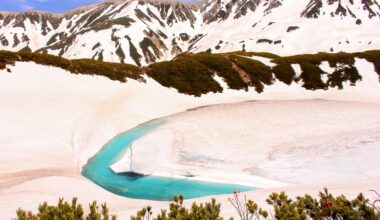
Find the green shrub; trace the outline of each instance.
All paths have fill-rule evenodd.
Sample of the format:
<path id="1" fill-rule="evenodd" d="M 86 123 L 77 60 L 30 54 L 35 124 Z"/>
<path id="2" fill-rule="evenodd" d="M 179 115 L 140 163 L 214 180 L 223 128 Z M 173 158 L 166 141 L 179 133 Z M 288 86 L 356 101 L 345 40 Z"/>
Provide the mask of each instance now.
<path id="1" fill-rule="evenodd" d="M 315 199 L 309 195 L 301 196 L 295 200 L 289 199 L 287 195 L 283 192 L 279 194 L 274 193 L 267 199 L 267 203 L 274 208 L 274 219 L 278 220 L 299 219 L 311 219 L 315 220 L 326 219 L 360 220 L 376 220 L 380 219 L 380 215 L 368 202 L 361 193 L 353 200 L 349 200 L 343 195 L 336 197 L 332 196 L 326 189 L 324 191 L 319 193 L 319 199 Z"/>
<path id="2" fill-rule="evenodd" d="M 344 82 L 349 82 L 353 85 L 355 85 L 357 81 L 362 79 L 355 66 L 355 58 L 360 58 L 367 59 L 367 61 L 374 63 L 376 72 L 380 73 L 380 51 L 368 51 L 361 53 L 352 53 L 354 54 L 339 52 L 341 53 L 329 53 L 307 54 L 276 58 L 271 61 L 277 65 L 272 68 L 276 78 L 289 85 L 294 81 L 303 81 L 304 83 L 303 87 L 311 90 L 322 89 L 326 89 L 330 87 L 337 87 L 342 90 Z M 328 62 L 331 67 L 335 68 L 334 72 L 326 73 L 321 70 L 319 66 L 322 62 Z M 298 78 L 294 78 L 295 73 L 290 64 L 299 64 L 302 70 L 302 75 Z M 322 74 L 327 74 L 328 81 L 325 84 L 321 79 Z"/>
<path id="3" fill-rule="evenodd" d="M 356 53 L 356 57 L 357 56 L 360 58 L 366 59 L 369 62 L 373 63 L 375 67 L 375 70 L 378 74 L 380 78 L 380 50 L 371 50 L 373 51 L 368 51 L 361 53 Z"/>
<path id="4" fill-rule="evenodd" d="M 191 57 L 200 63 L 201 63 L 217 73 L 218 75 L 224 79 L 229 87 L 229 88 L 238 90 L 247 88 L 247 85 L 239 75 L 239 73 L 233 68 L 232 64 L 227 58 L 222 55 L 216 54 L 202 53 L 198 53 L 200 54 L 195 54 Z"/>
<path id="5" fill-rule="evenodd" d="M 326 189 L 319 193 L 319 198 L 317 199 L 309 195 L 300 196 L 293 200 L 288 197 L 284 192 L 278 193 L 273 193 L 268 197 L 266 201 L 269 206 L 270 210 L 261 209 L 258 204 L 251 200 L 247 200 L 247 198 L 241 199 L 238 192 L 234 193 L 233 197 L 228 199 L 236 212 L 239 220 L 258 220 L 262 219 L 279 220 L 380 220 L 380 214 L 373 204 L 371 204 L 361 193 L 354 200 L 349 200 L 343 195 L 336 197 L 332 196 Z M 219 220 L 223 219 L 220 215 L 220 204 L 217 204 L 214 198 L 209 203 L 201 204 L 194 203 L 188 208 L 183 205 L 183 196 L 174 197 L 174 201 L 169 206 L 169 210 L 161 210 L 157 217 L 153 217 L 152 207 L 148 207 L 137 212 L 136 216 L 132 216 L 130 220 L 174 220 L 178 219 L 185 220 Z"/>
<path id="6" fill-rule="evenodd" d="M 17 54 L 21 57 L 21 61 L 26 62 L 30 62 L 30 61 L 34 62 L 38 64 L 52 66 L 58 67 L 67 70 L 69 70 L 71 63 L 70 61 L 53 55 L 37 53 L 24 52 L 20 52 Z"/>
<path id="7" fill-rule="evenodd" d="M 341 67 L 337 67 L 335 71 L 331 74 L 328 75 L 328 79 L 327 84 L 329 87 L 336 87 L 339 89 L 343 89 L 343 82 L 348 81 L 353 85 L 359 80 L 363 79 L 362 78 L 358 72 L 358 70 L 353 66 L 345 66 Z"/>
<path id="8" fill-rule="evenodd" d="M 34 62 L 38 64 L 57 67 L 68 71 L 72 73 L 78 74 L 95 75 L 99 75 L 104 76 L 112 80 L 117 80 L 122 82 L 126 82 L 126 78 L 130 78 L 138 80 L 142 80 L 142 70 L 136 66 L 128 64 L 112 63 L 93 60 L 89 59 L 85 59 L 69 60 L 57 56 L 46 54 L 39 53 L 21 52 L 16 53 L 12 52 L 4 51 L 0 51 L 0 69 L 4 69 L 9 64 L 13 65 L 16 61 L 27 62 Z"/>
<path id="9" fill-rule="evenodd" d="M 211 202 L 203 204 L 203 203 L 199 204 L 195 203 L 192 204 L 190 209 L 186 208 L 183 204 L 184 199 L 183 196 L 176 196 L 173 200 L 175 201 L 169 204 L 169 210 L 161 210 L 161 214 L 158 214 L 156 218 L 153 218 L 152 210 L 150 206 L 139 211 L 138 211 L 136 216 L 132 216 L 130 220 L 220 220 L 224 219 L 220 216 L 220 209 L 221 205 L 216 203 L 216 199 L 212 199 Z"/>
<path id="10" fill-rule="evenodd" d="M 178 92 L 198 96 L 200 96 L 209 92 L 220 92 L 224 89 L 213 79 L 213 73 L 204 65 L 187 56 L 183 56 L 174 60 L 152 64 L 149 67 L 147 71 L 148 76 L 152 77 L 154 79 L 162 85 L 166 87 L 171 87 L 177 89 Z"/>
<path id="11" fill-rule="evenodd" d="M 302 72 L 299 78 L 304 82 L 303 87 L 309 90 L 326 89 L 326 86 L 322 80 L 321 77 L 322 74 L 326 74 L 316 65 L 314 65 L 308 62 L 301 62 L 300 65 Z"/>
<path id="12" fill-rule="evenodd" d="M 294 78 L 296 74 L 294 70 L 291 65 L 291 64 L 285 62 L 281 62 L 272 68 L 272 70 L 276 78 L 280 81 L 288 85 L 292 85 L 291 84 L 294 80 Z"/>
<path id="13" fill-rule="evenodd" d="M 271 68 L 260 62 L 252 59 L 234 55 L 230 55 L 230 58 L 232 62 L 233 62 L 247 73 L 250 77 L 252 83 L 255 88 L 256 91 L 260 93 L 262 92 L 264 88 L 264 84 L 268 85 L 272 84 L 274 80 L 273 77 Z"/>
<path id="14" fill-rule="evenodd" d="M 253 56 L 257 56 L 270 59 L 276 59 L 281 57 L 277 55 L 272 53 L 264 52 L 252 52 L 238 51 L 234 51 L 236 52 L 231 52 L 225 53 L 223 54 L 230 55 L 246 56 L 248 57 Z"/>
<path id="15" fill-rule="evenodd" d="M 285 57 L 280 57 L 276 58 L 271 62 L 278 63 L 282 63 L 299 64 L 303 62 L 307 62 L 312 64 L 315 65 L 319 65 L 324 61 L 330 62 L 329 63 L 331 67 L 335 67 L 337 63 L 341 63 L 349 65 L 353 65 L 355 62 L 354 57 L 355 59 L 355 54 L 341 52 L 339 53 L 326 53 L 308 54 L 304 54 Z"/>
<path id="16" fill-rule="evenodd" d="M 20 59 L 17 55 L 17 54 L 12 52 L 6 51 L 4 51 L 0 50 L 0 69 L 5 69 L 6 67 L 6 65 L 14 65 L 15 61 L 19 60 Z"/>
<path id="17" fill-rule="evenodd" d="M 129 78 L 139 80 L 143 79 L 141 78 L 142 70 L 135 66 L 130 64 L 112 63 L 93 60 L 87 59 L 80 59 L 78 60 L 72 60 L 70 68 L 68 70 L 74 73 L 82 74 L 97 75 L 101 75 L 106 77 L 112 80 L 117 80 L 121 82 L 126 82 L 126 79 Z"/>
<path id="18" fill-rule="evenodd" d="M 353 65 L 355 62 L 355 57 L 354 55 L 349 53 L 340 52 L 338 53 L 318 53 L 317 56 L 321 60 L 329 62 L 331 68 L 332 67 L 336 67 L 336 66 L 339 62 L 340 64 Z"/>
<path id="19" fill-rule="evenodd" d="M 299 196 L 294 199 L 289 198 L 284 192 L 271 194 L 266 201 L 269 206 L 269 210 L 261 209 L 258 204 L 253 201 L 246 198 L 240 200 L 240 193 L 236 192 L 229 200 L 234 209 L 235 209 L 240 220 L 258 220 L 262 219 L 275 220 L 380 220 L 380 210 L 375 206 L 380 200 L 380 195 L 374 191 L 379 198 L 372 203 L 361 194 L 352 200 L 348 199 L 343 195 L 336 197 L 329 193 L 327 189 L 325 189 L 315 198 L 307 194 L 303 196 Z M 75 197 L 70 204 L 61 198 L 56 206 L 50 206 L 46 202 L 40 205 L 37 214 L 20 209 L 16 211 L 17 216 L 16 220 L 59 220 L 63 219 L 70 220 L 116 220 L 116 216 L 110 216 L 108 208 L 106 204 L 102 204 L 100 210 L 99 209 L 96 202 L 89 204 L 90 212 L 85 215 L 81 204 L 77 204 L 77 200 Z M 175 196 L 172 203 L 169 204 L 168 210 L 164 209 L 154 217 L 152 207 L 149 206 L 140 210 L 133 216 L 131 216 L 130 220 L 220 220 L 224 219 L 220 216 L 221 206 L 214 198 L 209 202 L 197 204 L 195 201 L 189 208 L 184 205 L 184 196 Z"/>
<path id="20" fill-rule="evenodd" d="M 89 205 L 90 211 L 86 216 L 85 214 L 82 205 L 77 203 L 77 198 L 73 198 L 71 203 L 67 202 L 60 198 L 57 205 L 49 205 L 45 202 L 39 205 L 38 212 L 35 214 L 29 211 L 26 211 L 21 208 L 17 210 L 17 216 L 16 220 L 77 220 L 85 220 L 83 219 L 92 220 L 116 220 L 116 216 L 110 216 L 108 208 L 106 204 L 101 204 L 101 210 L 99 211 L 96 200 Z"/>

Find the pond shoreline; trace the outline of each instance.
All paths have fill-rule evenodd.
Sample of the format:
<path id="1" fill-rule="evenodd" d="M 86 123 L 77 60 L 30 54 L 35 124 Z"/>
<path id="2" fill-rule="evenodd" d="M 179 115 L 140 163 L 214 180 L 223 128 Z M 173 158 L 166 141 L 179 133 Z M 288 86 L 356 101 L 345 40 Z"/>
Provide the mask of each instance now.
<path id="1" fill-rule="evenodd" d="M 165 123 L 165 118 L 152 120 L 142 124 L 128 131 L 121 133 L 107 143 L 96 155 L 89 159 L 87 164 L 82 168 L 82 175 L 103 188 L 118 195 L 138 199 L 144 199 L 160 201 L 170 201 L 176 195 L 183 195 L 189 199 L 221 194 L 230 194 L 236 191 L 242 192 L 256 189 L 252 187 L 220 181 L 213 181 L 209 178 L 195 177 L 188 177 L 176 175 L 171 175 L 167 173 L 154 173 L 147 175 L 142 174 L 132 177 L 125 174 L 126 172 L 116 173 L 112 167 L 124 154 L 129 155 L 128 151 L 130 150 L 134 141 L 144 136 L 157 128 L 161 125 Z M 133 172 L 132 170 L 127 172 Z"/>

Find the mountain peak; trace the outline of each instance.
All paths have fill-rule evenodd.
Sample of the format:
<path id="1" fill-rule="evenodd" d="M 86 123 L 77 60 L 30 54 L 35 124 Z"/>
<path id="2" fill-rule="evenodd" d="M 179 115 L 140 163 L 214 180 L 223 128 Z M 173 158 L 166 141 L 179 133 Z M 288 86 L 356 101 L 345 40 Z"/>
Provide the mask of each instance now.
<path id="1" fill-rule="evenodd" d="M 33 11 L 21 13 L 0 13 L 0 49 L 15 51 L 23 50 L 48 53 L 72 59 L 79 58 L 88 58 L 107 61 L 146 65 L 154 62 L 171 59 L 181 53 L 206 51 L 217 52 L 225 52 L 241 50 L 266 51 L 281 54 L 308 53 L 320 51 L 353 51 L 379 48 L 378 32 L 380 12 L 380 7 L 377 1 L 367 0 L 356 1 L 350 0 L 317 0 L 303 1 L 281 0 L 205 0 L 196 4 L 173 1 L 141 0 L 113 0 L 76 9 L 64 14 L 55 14 Z M 310 33 L 315 33 L 314 37 L 310 39 Z"/>

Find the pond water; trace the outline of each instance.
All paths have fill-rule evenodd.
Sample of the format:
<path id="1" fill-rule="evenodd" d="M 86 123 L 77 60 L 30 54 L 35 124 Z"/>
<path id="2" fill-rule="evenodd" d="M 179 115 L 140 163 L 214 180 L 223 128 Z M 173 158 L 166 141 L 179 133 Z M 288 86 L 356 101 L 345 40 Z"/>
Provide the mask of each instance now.
<path id="1" fill-rule="evenodd" d="M 121 158 L 134 141 L 147 134 L 161 125 L 166 122 L 164 118 L 158 119 L 142 124 L 131 130 L 116 136 L 109 142 L 93 157 L 92 157 L 84 167 L 81 174 L 103 188 L 118 195 L 131 198 L 142 199 L 165 201 L 171 200 L 176 195 L 182 195 L 187 199 L 213 195 L 230 194 L 238 190 L 242 192 L 255 189 L 251 187 L 218 183 L 196 181 L 185 178 L 180 179 L 154 176 L 142 176 L 137 174 L 131 173 L 118 174 L 112 171 L 110 167 Z"/>

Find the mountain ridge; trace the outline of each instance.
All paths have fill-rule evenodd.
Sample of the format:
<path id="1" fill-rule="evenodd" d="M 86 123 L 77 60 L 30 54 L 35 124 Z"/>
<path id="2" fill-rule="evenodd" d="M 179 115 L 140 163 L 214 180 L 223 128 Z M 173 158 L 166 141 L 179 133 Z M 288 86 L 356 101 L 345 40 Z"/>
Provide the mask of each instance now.
<path id="1" fill-rule="evenodd" d="M 286 55 L 301 53 L 346 51 L 347 52 L 361 51 L 380 48 L 380 42 L 376 37 L 380 32 L 376 29 L 380 24 L 380 7 L 377 0 L 364 0 L 360 2 L 349 0 L 317 0 L 294 2 L 287 0 L 206 0 L 197 4 L 168 1 L 134 0 L 128 1 L 116 0 L 78 8 L 63 14 L 55 14 L 34 11 L 19 13 L 0 13 L 0 49 L 14 51 L 36 51 L 61 56 L 69 59 L 88 58 L 105 61 L 136 64 L 140 66 L 171 59 L 184 52 L 197 52 L 208 51 L 219 53 L 239 50 L 256 51 L 266 51 Z M 311 37 L 311 33 L 316 33 Z"/>

